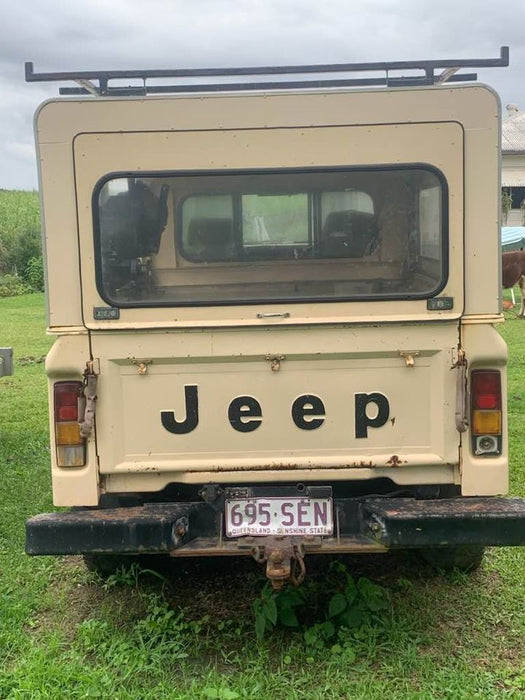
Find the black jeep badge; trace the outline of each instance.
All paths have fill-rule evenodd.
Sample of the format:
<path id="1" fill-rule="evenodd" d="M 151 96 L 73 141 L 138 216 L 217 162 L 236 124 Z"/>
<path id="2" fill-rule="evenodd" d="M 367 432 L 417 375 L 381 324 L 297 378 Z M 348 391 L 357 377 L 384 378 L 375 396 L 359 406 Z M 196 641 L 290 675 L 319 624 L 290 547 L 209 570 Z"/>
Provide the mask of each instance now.
<path id="1" fill-rule="evenodd" d="M 389 401 L 386 396 L 379 392 L 357 393 L 354 396 L 355 420 L 355 438 L 367 438 L 369 428 L 379 428 L 387 423 L 390 413 Z M 245 433 L 254 431 L 263 423 L 263 413 L 261 404 L 254 396 L 243 395 L 234 398 L 230 403 L 227 410 L 228 421 L 234 430 Z M 312 430 L 320 428 L 323 424 L 326 416 L 325 407 L 321 398 L 313 394 L 304 394 L 294 400 L 291 407 L 291 419 L 296 426 L 303 430 Z M 188 434 L 197 427 L 199 420 L 198 385 L 186 385 L 184 389 L 185 393 L 185 419 L 177 420 L 174 411 L 161 411 L 161 421 L 164 428 L 174 434 Z M 375 410 L 373 418 L 369 414 L 369 407 Z"/>

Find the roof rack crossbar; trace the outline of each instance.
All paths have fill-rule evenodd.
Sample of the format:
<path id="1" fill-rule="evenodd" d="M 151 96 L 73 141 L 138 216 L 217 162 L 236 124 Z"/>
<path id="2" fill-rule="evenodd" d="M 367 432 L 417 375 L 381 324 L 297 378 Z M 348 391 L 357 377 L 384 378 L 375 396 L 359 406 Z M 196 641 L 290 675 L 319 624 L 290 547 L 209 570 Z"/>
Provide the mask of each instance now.
<path id="1" fill-rule="evenodd" d="M 389 86 L 393 87 L 427 85 L 432 84 L 425 78 L 413 77 L 409 78 L 391 78 L 324 80 L 298 81 L 292 83 L 284 82 L 219 83 L 201 84 L 169 85 L 157 85 L 145 87 L 138 86 L 132 87 L 112 87 L 109 94 L 115 96 L 142 96 L 148 94 L 186 93 L 205 92 L 270 90 L 287 89 L 329 88 L 346 87 L 373 86 Z M 59 94 L 67 96 L 91 94 L 89 89 L 80 87 L 64 87 L 59 89 Z M 476 81 L 476 74 L 460 74 L 451 78 L 448 82 Z"/>
<path id="2" fill-rule="evenodd" d="M 79 83 L 80 88 L 64 88 L 60 90 L 61 94 L 93 94 L 102 95 L 143 94 L 163 92 L 205 91 L 256 90 L 357 85 L 428 85 L 465 80 L 477 80 L 477 74 L 456 74 L 460 68 L 509 66 L 509 47 L 502 46 L 499 58 L 481 59 L 454 59 L 309 65 L 181 69 L 88 71 L 44 72 L 36 73 L 32 62 L 25 63 L 25 77 L 27 82 L 72 81 Z M 146 85 L 148 79 L 169 78 L 181 79 L 210 77 L 225 78 L 236 76 L 274 76 L 333 73 L 386 72 L 386 78 L 373 77 L 357 79 L 299 81 L 250 81 L 243 83 L 222 82 L 204 85 L 168 85 L 164 86 Z M 109 80 L 142 79 L 144 88 L 109 86 Z M 422 70 L 424 75 L 391 77 L 391 71 Z M 445 69 L 439 74 L 435 73 L 440 69 Z"/>

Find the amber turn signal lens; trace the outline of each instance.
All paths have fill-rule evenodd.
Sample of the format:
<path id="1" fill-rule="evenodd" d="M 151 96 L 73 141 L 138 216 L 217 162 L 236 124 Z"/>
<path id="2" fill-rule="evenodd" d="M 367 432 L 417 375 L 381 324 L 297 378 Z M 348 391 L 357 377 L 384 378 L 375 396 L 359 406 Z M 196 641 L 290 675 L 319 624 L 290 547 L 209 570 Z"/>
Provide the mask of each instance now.
<path id="1" fill-rule="evenodd" d="M 501 411 L 492 411 L 474 410 L 472 413 L 472 431 L 473 435 L 501 435 Z"/>
<path id="2" fill-rule="evenodd" d="M 61 446 L 70 445 L 82 445 L 84 441 L 80 434 L 80 425 L 76 422 L 64 422 L 55 424 L 56 444 Z"/>

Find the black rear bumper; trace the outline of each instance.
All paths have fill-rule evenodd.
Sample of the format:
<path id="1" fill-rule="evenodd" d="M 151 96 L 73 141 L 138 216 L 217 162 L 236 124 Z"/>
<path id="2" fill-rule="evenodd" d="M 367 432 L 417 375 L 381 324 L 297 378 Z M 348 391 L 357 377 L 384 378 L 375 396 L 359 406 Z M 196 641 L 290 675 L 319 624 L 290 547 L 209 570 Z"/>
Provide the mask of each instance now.
<path id="1" fill-rule="evenodd" d="M 393 549 L 477 545 L 508 546 L 525 545 L 525 499 L 513 498 L 474 497 L 433 500 L 417 500 L 409 498 L 386 498 L 334 499 L 336 531 L 333 536 L 300 538 L 308 545 L 307 550 L 322 552 L 369 552 Z M 108 509 L 81 509 L 37 515 L 26 522 L 26 552 L 31 555 L 117 553 L 127 554 L 162 553 L 178 556 L 249 554 L 257 537 L 224 538 L 222 513 L 203 501 L 182 503 L 156 504 Z"/>

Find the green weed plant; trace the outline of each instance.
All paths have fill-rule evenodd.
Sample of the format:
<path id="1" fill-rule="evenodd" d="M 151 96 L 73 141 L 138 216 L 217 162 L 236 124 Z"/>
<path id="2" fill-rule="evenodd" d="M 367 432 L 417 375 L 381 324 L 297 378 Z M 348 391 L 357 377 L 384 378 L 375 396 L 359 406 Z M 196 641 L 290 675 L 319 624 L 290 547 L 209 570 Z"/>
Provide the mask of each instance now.
<path id="1" fill-rule="evenodd" d="M 386 590 L 365 577 L 354 578 L 343 563 L 337 561 L 330 563 L 327 574 L 321 585 L 313 578 L 308 579 L 299 587 L 288 586 L 281 590 L 274 590 L 270 582 L 266 582 L 259 597 L 254 600 L 253 607 L 256 637 L 260 641 L 264 635 L 279 625 L 288 628 L 301 628 L 304 632 L 304 637 L 309 645 L 321 643 L 325 640 L 332 640 L 340 629 L 358 629 L 370 624 L 375 614 L 386 609 L 388 605 L 388 594 Z M 316 619 L 323 622 L 308 622 L 312 610 L 316 611 Z"/>

